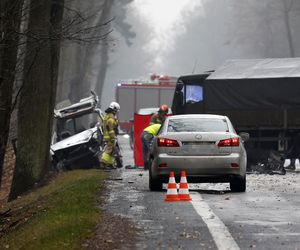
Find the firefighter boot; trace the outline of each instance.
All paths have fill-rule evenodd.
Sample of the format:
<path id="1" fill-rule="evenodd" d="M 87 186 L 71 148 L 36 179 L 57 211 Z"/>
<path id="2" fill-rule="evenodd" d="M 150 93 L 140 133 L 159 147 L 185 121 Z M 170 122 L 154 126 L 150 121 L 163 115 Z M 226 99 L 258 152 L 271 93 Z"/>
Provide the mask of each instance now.
<path id="1" fill-rule="evenodd" d="M 295 163 L 296 159 L 292 159 L 294 158 L 290 159 L 290 163 L 286 168 L 286 169 L 291 170 L 295 170 Z"/>

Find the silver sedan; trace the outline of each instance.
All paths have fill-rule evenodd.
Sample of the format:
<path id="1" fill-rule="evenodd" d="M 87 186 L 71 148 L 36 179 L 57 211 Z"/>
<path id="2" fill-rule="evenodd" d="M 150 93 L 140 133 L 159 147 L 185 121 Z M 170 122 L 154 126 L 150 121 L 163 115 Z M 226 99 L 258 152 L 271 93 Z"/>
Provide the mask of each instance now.
<path id="1" fill-rule="evenodd" d="M 158 134 L 154 139 L 150 156 L 149 183 L 149 187 L 151 191 L 157 191 L 162 189 L 162 183 L 168 182 L 169 172 L 174 171 L 176 179 L 179 180 L 181 171 L 185 169 L 187 176 L 188 182 L 198 183 L 199 182 L 229 182 L 231 190 L 235 192 L 244 192 L 246 189 L 246 167 L 247 157 L 243 142 L 249 138 L 249 134 L 245 133 L 238 135 L 228 117 L 219 115 L 198 114 L 196 115 L 193 114 L 189 115 L 177 115 L 168 117 L 161 128 Z"/>

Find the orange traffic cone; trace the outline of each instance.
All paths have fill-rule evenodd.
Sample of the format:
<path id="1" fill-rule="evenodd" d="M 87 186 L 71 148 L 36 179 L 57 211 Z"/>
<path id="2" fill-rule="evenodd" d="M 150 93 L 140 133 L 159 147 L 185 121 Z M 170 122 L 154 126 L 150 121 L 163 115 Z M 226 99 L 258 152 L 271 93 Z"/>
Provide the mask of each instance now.
<path id="1" fill-rule="evenodd" d="M 180 183 L 179 192 L 178 196 L 181 201 L 190 201 L 192 200 L 189 194 L 188 183 L 187 184 L 186 172 L 184 171 L 181 172 L 181 176 Z"/>
<path id="2" fill-rule="evenodd" d="M 169 181 L 167 189 L 167 193 L 165 199 L 165 201 L 170 202 L 176 201 L 180 201 L 180 199 L 178 197 L 177 189 L 177 185 L 175 179 L 174 172 L 170 172 Z"/>

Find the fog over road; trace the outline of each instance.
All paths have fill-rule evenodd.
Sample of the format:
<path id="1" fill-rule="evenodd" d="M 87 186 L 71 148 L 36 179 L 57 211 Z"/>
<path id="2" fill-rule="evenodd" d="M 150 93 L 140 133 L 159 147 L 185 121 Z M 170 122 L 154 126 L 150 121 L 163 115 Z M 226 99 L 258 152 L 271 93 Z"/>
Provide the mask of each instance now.
<path id="1" fill-rule="evenodd" d="M 228 184 L 190 184 L 190 193 L 193 200 L 189 202 L 164 202 L 166 191 L 158 192 L 150 192 L 148 188 L 148 172 L 140 169 L 122 169 L 118 172 L 121 178 L 109 180 L 108 183 L 111 190 L 109 201 L 106 208 L 112 212 L 129 218 L 137 225 L 139 232 L 139 240 L 136 244 L 136 249 L 262 249 L 299 249 L 300 243 L 300 186 L 300 172 L 288 172 L 285 176 L 277 175 L 251 174 L 247 175 L 247 193 L 231 193 Z M 120 137 L 120 141 L 123 151 L 125 165 L 133 163 L 133 154 L 125 138 Z"/>

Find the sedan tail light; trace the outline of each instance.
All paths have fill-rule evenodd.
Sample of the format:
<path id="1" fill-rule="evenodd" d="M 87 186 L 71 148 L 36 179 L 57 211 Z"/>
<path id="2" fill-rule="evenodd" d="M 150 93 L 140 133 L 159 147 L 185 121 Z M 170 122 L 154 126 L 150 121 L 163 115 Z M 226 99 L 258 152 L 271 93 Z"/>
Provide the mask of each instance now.
<path id="1" fill-rule="evenodd" d="M 166 168 L 167 167 L 167 163 L 162 163 L 158 165 L 160 166 L 158 167 L 162 168 Z"/>
<path id="2" fill-rule="evenodd" d="M 168 139 L 164 138 L 158 138 L 157 142 L 157 146 L 160 147 L 179 147 L 179 144 L 177 140 Z"/>
<path id="3" fill-rule="evenodd" d="M 219 147 L 238 147 L 239 145 L 239 138 L 230 138 L 228 139 L 220 140 L 218 144 Z"/>

